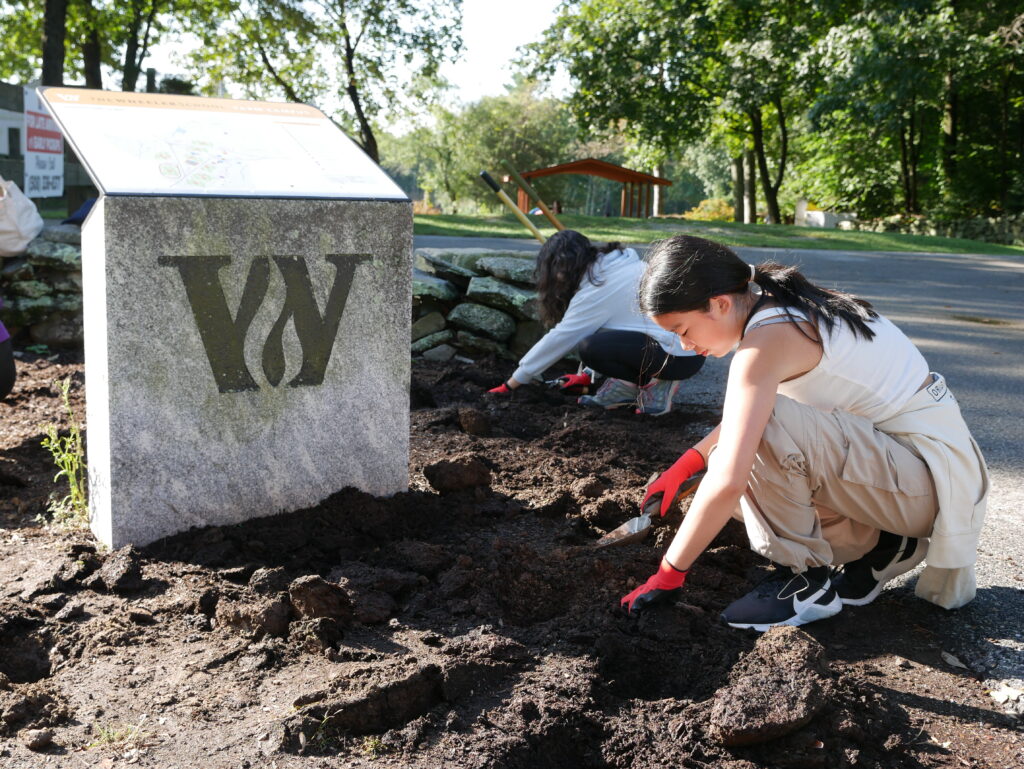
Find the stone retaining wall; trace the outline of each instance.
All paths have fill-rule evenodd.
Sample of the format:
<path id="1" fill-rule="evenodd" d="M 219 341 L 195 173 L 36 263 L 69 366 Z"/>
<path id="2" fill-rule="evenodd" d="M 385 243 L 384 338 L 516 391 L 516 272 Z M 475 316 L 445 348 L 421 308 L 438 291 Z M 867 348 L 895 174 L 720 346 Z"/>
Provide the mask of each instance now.
<path id="1" fill-rule="evenodd" d="M 980 217 L 966 219 L 943 221 L 932 220 L 922 216 L 907 216 L 899 215 L 873 220 L 848 222 L 840 228 L 879 232 L 889 232 L 968 239 L 1007 245 L 1024 245 L 1024 213 L 996 218 Z"/>
<path id="2" fill-rule="evenodd" d="M 458 354 L 472 358 L 491 354 L 517 361 L 542 335 L 533 276 L 535 256 L 524 252 L 476 248 L 449 249 L 425 248 L 416 249 L 413 281 L 412 354 L 445 361 Z M 25 331 L 30 342 L 59 348 L 83 344 L 81 256 L 81 231 L 77 226 L 49 224 L 20 257 L 0 258 L 0 294 L 4 301 L 0 317 L 13 335 Z"/>
<path id="3" fill-rule="evenodd" d="M 83 342 L 82 310 L 81 229 L 74 225 L 47 224 L 40 236 L 29 244 L 24 254 L 16 257 L 0 257 L 0 294 L 5 304 L 0 310 L 0 318 L 13 335 L 25 329 L 30 342 L 56 347 L 79 345 Z"/>
<path id="4" fill-rule="evenodd" d="M 511 360 L 519 359 L 545 333 L 540 321 L 533 273 L 536 257 L 523 252 L 476 248 L 421 248 L 414 251 L 412 353 L 433 360 L 447 360 L 457 355 L 474 358 L 492 354 Z"/>

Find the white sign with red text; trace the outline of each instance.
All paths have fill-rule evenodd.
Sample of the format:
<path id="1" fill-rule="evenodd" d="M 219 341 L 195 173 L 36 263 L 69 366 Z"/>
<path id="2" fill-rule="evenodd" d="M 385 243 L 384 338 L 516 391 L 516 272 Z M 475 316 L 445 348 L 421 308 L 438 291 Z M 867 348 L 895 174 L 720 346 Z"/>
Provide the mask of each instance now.
<path id="1" fill-rule="evenodd" d="M 24 115 L 23 148 L 25 175 L 24 180 L 24 193 L 31 198 L 60 197 L 64 194 L 64 144 L 61 131 L 34 88 L 24 88 Z"/>

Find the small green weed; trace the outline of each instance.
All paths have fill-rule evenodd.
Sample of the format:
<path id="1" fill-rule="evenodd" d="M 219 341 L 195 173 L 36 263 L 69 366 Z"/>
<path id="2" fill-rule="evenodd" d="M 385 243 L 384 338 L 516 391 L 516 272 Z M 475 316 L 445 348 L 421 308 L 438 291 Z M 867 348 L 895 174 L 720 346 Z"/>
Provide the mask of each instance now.
<path id="1" fill-rule="evenodd" d="M 70 404 L 69 393 L 71 382 L 70 377 L 57 382 L 69 427 L 67 435 L 61 435 L 56 424 L 51 423 L 45 426 L 46 436 L 41 443 L 51 454 L 58 469 L 53 481 L 65 478 L 70 492 L 60 500 L 56 499 L 56 494 L 52 495 L 48 509 L 52 516 L 53 523 L 62 528 L 73 529 L 86 528 L 90 522 L 86 492 L 86 468 L 80 424 L 76 420 Z"/>
<path id="2" fill-rule="evenodd" d="M 369 736 L 363 740 L 361 748 L 363 754 L 371 758 L 375 758 L 381 756 L 387 751 L 387 747 L 381 738 L 376 736 Z"/>
<path id="3" fill-rule="evenodd" d="M 87 745 L 87 749 L 106 747 L 123 751 L 132 750 L 138 750 L 151 744 L 152 735 L 142 728 L 146 718 L 145 714 L 136 725 L 112 724 L 101 724 L 96 727 L 96 739 Z"/>

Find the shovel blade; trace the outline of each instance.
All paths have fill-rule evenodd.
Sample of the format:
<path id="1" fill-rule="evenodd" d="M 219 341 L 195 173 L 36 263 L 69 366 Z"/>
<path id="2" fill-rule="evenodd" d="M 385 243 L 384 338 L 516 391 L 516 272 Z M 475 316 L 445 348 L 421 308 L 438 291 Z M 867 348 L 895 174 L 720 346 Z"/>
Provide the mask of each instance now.
<path id="1" fill-rule="evenodd" d="M 646 514 L 635 517 L 602 536 L 596 543 L 596 547 L 600 548 L 636 542 L 645 538 L 651 529 L 651 516 Z"/>

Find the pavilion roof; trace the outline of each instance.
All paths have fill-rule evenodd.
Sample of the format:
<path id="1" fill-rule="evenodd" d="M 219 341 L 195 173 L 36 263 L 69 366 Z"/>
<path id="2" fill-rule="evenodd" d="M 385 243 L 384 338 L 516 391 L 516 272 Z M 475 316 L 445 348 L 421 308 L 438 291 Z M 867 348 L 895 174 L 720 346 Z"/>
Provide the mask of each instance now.
<path id="1" fill-rule="evenodd" d="M 521 176 L 525 178 L 535 178 L 559 174 L 579 174 L 596 176 L 624 183 L 635 183 L 663 185 L 667 186 L 672 185 L 671 181 L 663 178 L 625 168 L 605 161 L 592 158 L 588 158 L 549 167 L 522 172 Z"/>

